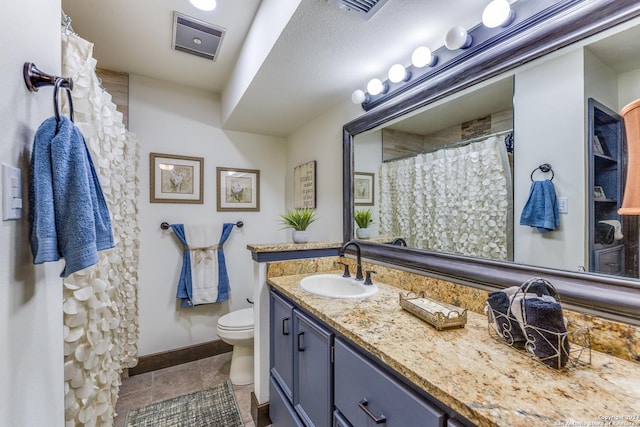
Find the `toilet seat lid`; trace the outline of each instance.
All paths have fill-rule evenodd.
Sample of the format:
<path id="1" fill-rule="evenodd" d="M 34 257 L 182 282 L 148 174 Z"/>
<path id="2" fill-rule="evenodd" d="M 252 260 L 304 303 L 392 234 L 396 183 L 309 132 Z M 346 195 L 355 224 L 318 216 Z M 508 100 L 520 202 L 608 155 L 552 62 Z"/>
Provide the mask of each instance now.
<path id="1" fill-rule="evenodd" d="M 253 308 L 247 308 L 231 312 L 219 318 L 218 322 L 218 326 L 225 329 L 245 329 L 254 327 L 254 323 Z"/>

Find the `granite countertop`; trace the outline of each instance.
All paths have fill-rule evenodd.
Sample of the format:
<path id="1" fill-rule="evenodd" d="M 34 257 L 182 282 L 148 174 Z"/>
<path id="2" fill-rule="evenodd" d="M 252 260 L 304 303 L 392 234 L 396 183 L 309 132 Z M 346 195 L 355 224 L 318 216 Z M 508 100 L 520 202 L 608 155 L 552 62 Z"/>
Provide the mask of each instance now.
<path id="1" fill-rule="evenodd" d="M 324 241 L 320 242 L 310 242 L 302 244 L 292 243 L 280 243 L 258 244 L 248 244 L 247 249 L 252 252 L 256 253 L 275 252 L 298 251 L 304 250 L 323 249 L 331 249 L 335 248 L 338 249 L 342 247 L 342 242 L 337 242 Z"/>
<path id="2" fill-rule="evenodd" d="M 297 284 L 305 275 L 268 278 L 268 283 L 423 390 L 479 426 L 519 426 L 608 425 L 640 426 L 640 364 L 627 361 L 594 351 L 591 352 L 591 365 L 560 371 L 550 368 L 489 336 L 486 316 L 467 311 L 468 321 L 464 328 L 439 331 L 403 309 L 399 305 L 399 288 L 379 283 L 379 292 L 369 298 L 354 300 L 325 298 L 303 291 Z"/>

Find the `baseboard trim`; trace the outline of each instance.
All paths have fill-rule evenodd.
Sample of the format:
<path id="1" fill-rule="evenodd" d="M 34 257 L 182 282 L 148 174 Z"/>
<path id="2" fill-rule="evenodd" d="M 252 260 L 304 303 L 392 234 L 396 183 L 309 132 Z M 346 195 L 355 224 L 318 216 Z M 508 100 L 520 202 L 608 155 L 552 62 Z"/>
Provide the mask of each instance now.
<path id="1" fill-rule="evenodd" d="M 149 355 L 141 356 L 139 358 L 138 364 L 134 367 L 128 369 L 129 376 L 132 376 L 173 366 L 229 352 L 233 351 L 233 346 L 226 343 L 221 340 L 216 340 L 208 342 Z"/>
<path id="2" fill-rule="evenodd" d="M 258 403 L 255 393 L 251 391 L 251 415 L 253 420 L 256 427 L 266 427 L 272 423 L 269 417 L 269 402 L 261 404 Z"/>

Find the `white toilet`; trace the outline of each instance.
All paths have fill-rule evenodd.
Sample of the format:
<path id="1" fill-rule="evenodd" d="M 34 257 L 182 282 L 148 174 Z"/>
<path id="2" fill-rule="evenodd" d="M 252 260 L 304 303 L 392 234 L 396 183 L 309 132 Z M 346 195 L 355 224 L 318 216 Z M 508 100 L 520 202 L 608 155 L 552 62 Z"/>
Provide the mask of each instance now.
<path id="1" fill-rule="evenodd" d="M 231 312 L 219 318 L 217 325 L 217 334 L 220 339 L 233 346 L 232 357 L 230 371 L 230 380 L 235 385 L 246 385 L 254 382 L 254 321 L 253 308 L 247 308 Z"/>

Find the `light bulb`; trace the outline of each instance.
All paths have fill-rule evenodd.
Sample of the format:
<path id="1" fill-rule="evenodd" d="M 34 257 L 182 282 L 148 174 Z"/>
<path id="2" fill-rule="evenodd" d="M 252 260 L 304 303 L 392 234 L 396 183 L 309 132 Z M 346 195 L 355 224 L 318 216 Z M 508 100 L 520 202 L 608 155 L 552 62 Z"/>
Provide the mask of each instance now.
<path id="1" fill-rule="evenodd" d="M 492 0 L 485 8 L 482 15 L 482 21 L 485 26 L 489 28 L 505 27 L 513 21 L 515 14 L 512 10 L 508 0 Z"/>
<path id="2" fill-rule="evenodd" d="M 357 89 L 352 92 L 351 99 L 354 104 L 362 104 L 366 99 L 366 95 L 363 90 Z"/>
<path id="3" fill-rule="evenodd" d="M 388 76 L 389 80 L 394 83 L 398 83 L 402 81 L 406 81 L 409 74 L 403 65 L 399 64 L 395 64 L 389 69 Z"/>
<path id="4" fill-rule="evenodd" d="M 201 10 L 206 11 L 210 11 L 216 8 L 216 0 L 189 0 L 192 5 Z"/>
<path id="5" fill-rule="evenodd" d="M 464 49 L 469 47 L 472 43 L 472 38 L 463 27 L 459 26 L 453 26 L 447 33 L 445 39 L 445 45 L 447 49 L 451 50 Z"/>
<path id="6" fill-rule="evenodd" d="M 415 67 L 420 68 L 427 66 L 431 66 L 434 65 L 437 59 L 429 48 L 424 46 L 419 46 L 421 47 L 416 48 L 413 53 L 411 59 L 412 63 Z"/>
<path id="7" fill-rule="evenodd" d="M 367 85 L 367 91 L 370 95 L 374 96 L 384 92 L 385 90 L 385 85 L 379 79 L 375 78 L 371 79 Z"/>

